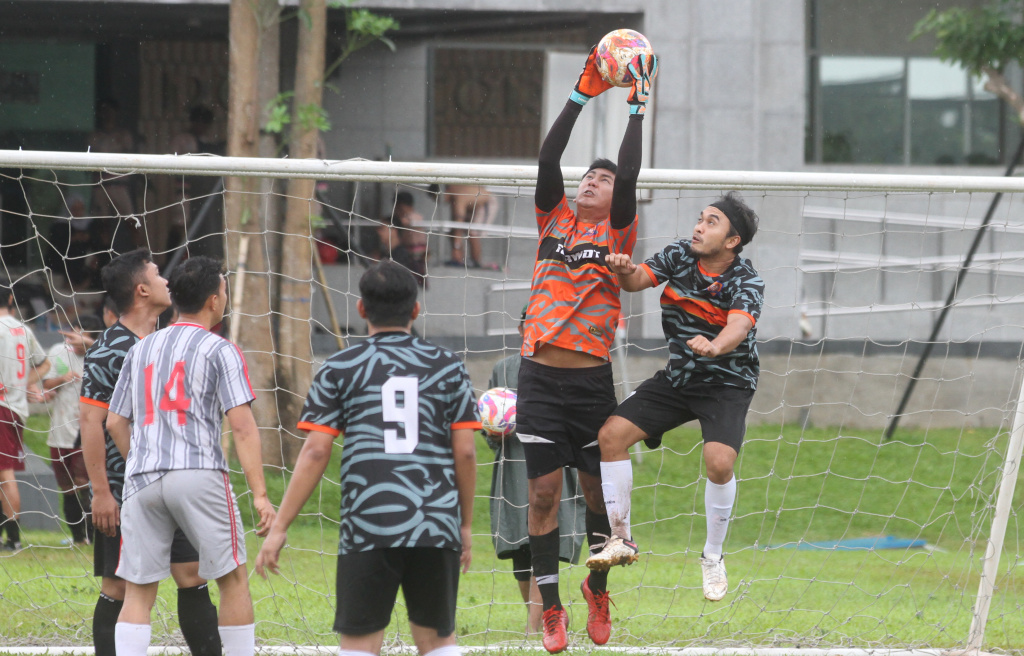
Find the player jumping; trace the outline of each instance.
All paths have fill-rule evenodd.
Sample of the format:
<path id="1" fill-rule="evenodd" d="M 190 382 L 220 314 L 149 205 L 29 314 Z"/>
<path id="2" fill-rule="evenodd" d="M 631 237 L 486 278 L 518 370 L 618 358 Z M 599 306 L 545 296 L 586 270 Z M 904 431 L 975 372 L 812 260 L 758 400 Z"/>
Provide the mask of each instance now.
<path id="1" fill-rule="evenodd" d="M 566 198 L 560 160 L 583 105 L 610 87 L 595 67 L 596 48 L 591 51 L 579 80 L 541 147 L 535 201 L 540 236 L 524 335 L 517 404 L 519 438 L 524 445 L 529 491 L 529 538 L 533 569 L 543 601 L 543 646 L 552 654 L 566 649 L 568 616 L 561 603 L 558 589 L 559 545 L 558 507 L 561 495 L 562 467 L 575 466 L 587 504 L 586 525 L 591 553 L 599 550 L 611 533 L 601 490 L 601 474 L 597 432 L 616 406 L 609 352 L 620 314 L 619 284 L 604 260 L 609 253 L 631 253 L 636 242 L 636 182 L 641 165 L 643 116 L 657 69 L 656 57 L 641 56 L 630 65 L 635 81 L 629 95 L 630 115 L 616 164 L 604 158 L 594 161 L 578 186 L 575 213 Z M 611 633 L 606 571 L 593 573 L 580 585 L 588 605 L 587 633 L 596 644 L 606 644 Z"/>
<path id="2" fill-rule="evenodd" d="M 662 433 L 697 418 L 700 423 L 704 442 L 703 455 L 708 477 L 705 493 L 707 536 L 701 559 L 704 597 L 711 601 L 722 600 L 728 589 L 723 549 L 737 488 L 733 469 L 745 432 L 745 419 L 759 376 L 755 325 L 762 309 L 764 284 L 749 261 L 738 256 L 744 246 L 752 240 L 758 227 L 758 216 L 733 192 L 702 210 L 691 237 L 672 244 L 637 267 L 626 252 L 610 253 L 606 259 L 625 291 L 635 292 L 668 282 L 661 297 L 662 325 L 671 352 L 667 366 L 641 385 L 614 412 L 599 433 L 604 498 L 613 534 L 604 549 L 585 563 L 594 572 L 607 572 L 610 566 L 628 564 L 636 560 L 637 548 L 631 537 L 630 518 L 632 471 L 628 448 L 644 439 L 650 447 L 660 445 Z"/>

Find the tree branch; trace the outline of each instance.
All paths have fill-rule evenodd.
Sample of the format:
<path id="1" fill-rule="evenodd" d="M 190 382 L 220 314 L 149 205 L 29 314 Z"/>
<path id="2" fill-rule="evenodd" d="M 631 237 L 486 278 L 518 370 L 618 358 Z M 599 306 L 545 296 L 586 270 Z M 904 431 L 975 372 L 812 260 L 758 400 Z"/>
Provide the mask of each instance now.
<path id="1" fill-rule="evenodd" d="M 1024 99 L 1012 89 L 1005 77 L 1000 71 L 990 66 L 983 66 L 982 70 L 985 74 L 987 79 L 984 85 L 985 90 L 989 91 L 1009 104 L 1015 111 L 1019 120 L 1024 124 Z"/>

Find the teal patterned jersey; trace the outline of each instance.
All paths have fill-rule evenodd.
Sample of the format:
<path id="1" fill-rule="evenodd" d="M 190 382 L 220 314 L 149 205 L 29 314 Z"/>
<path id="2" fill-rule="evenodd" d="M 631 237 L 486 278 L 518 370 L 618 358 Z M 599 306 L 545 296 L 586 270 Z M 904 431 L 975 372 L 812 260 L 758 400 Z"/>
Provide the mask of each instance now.
<path id="1" fill-rule="evenodd" d="M 308 393 L 298 428 L 342 436 L 340 554 L 398 547 L 432 547 L 461 550 L 459 499 L 455 481 L 451 431 L 457 428 L 479 429 L 480 425 L 475 396 L 465 366 L 453 353 L 404 332 L 383 332 L 331 356 L 319 370 Z"/>
<path id="2" fill-rule="evenodd" d="M 665 373 L 676 388 L 692 382 L 708 382 L 755 389 L 759 374 L 759 362 L 756 345 L 756 325 L 763 305 L 764 283 L 749 261 L 737 256 L 725 272 L 715 276 L 703 270 L 697 256 L 693 254 L 690 241 L 685 239 L 671 244 L 640 265 L 656 286 L 667 282 L 660 300 L 662 311 L 662 327 L 669 346 L 670 356 Z M 713 358 L 696 356 L 686 342 L 699 335 L 711 340 L 719 334 L 732 313 L 740 313 L 748 317 L 754 326 L 743 341 L 730 353 Z"/>

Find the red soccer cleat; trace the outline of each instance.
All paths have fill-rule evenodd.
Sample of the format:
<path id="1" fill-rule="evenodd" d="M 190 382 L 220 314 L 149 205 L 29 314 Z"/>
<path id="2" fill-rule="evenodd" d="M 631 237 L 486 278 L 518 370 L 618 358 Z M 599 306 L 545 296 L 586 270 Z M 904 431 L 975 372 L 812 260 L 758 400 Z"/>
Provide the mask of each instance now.
<path id="1" fill-rule="evenodd" d="M 592 641 L 598 645 L 605 645 L 610 638 L 611 624 L 609 604 L 611 600 L 607 591 L 593 593 L 589 586 L 590 575 L 581 584 L 581 590 L 588 606 L 587 632 Z"/>
<path id="2" fill-rule="evenodd" d="M 567 645 L 567 634 L 566 630 L 568 623 L 567 612 L 563 609 L 552 607 L 544 611 L 542 618 L 543 630 L 543 646 L 548 652 L 553 654 L 558 653 L 566 649 Z"/>

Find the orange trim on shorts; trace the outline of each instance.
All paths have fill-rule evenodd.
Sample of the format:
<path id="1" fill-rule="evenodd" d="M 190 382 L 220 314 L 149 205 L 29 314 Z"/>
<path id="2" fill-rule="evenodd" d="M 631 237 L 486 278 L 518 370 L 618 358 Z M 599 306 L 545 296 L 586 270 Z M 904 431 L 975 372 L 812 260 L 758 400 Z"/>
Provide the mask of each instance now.
<path id="1" fill-rule="evenodd" d="M 330 427 L 324 426 L 309 422 L 301 421 L 297 424 L 297 429 L 312 432 L 319 432 L 327 434 L 333 437 L 336 437 L 341 434 L 341 431 Z"/>
<path id="2" fill-rule="evenodd" d="M 468 429 L 482 429 L 482 423 L 479 421 L 467 421 L 463 422 L 459 422 L 451 424 L 451 430 Z"/>
<path id="3" fill-rule="evenodd" d="M 104 402 L 82 396 L 81 395 L 80 401 L 84 403 L 105 409 L 109 409 L 109 404 Z"/>

